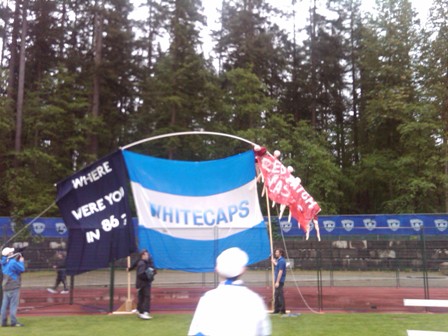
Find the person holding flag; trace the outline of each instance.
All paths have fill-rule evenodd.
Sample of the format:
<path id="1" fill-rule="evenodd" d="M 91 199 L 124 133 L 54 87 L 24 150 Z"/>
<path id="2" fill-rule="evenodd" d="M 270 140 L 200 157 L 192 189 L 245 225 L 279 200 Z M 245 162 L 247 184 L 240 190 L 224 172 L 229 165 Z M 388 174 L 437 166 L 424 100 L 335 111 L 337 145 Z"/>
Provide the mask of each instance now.
<path id="1" fill-rule="evenodd" d="M 272 258 L 272 263 L 275 265 L 274 274 L 275 289 L 274 294 L 274 309 L 273 314 L 286 314 L 285 304 L 284 293 L 283 289 L 286 277 L 286 262 L 284 258 L 284 251 L 279 248 L 274 251 L 275 258 Z"/>
<path id="2" fill-rule="evenodd" d="M 150 312 L 151 286 L 155 272 L 154 266 L 152 258 L 147 250 L 142 250 L 140 253 L 140 258 L 137 263 L 136 270 L 136 285 L 138 296 L 137 310 L 139 318 L 147 320 L 152 318 L 149 314 Z M 148 269 L 151 269 L 151 278 L 148 277 Z"/>

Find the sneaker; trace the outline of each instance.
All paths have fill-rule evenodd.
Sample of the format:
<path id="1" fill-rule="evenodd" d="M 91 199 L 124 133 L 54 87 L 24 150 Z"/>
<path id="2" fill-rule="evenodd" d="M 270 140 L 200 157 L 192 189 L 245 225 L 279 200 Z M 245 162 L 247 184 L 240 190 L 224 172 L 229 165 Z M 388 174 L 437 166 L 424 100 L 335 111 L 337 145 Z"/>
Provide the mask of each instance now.
<path id="1" fill-rule="evenodd" d="M 51 288 L 47 288 L 47 291 L 53 294 L 57 293 L 57 291 Z"/>
<path id="2" fill-rule="evenodd" d="M 15 325 L 11 325 L 11 327 L 24 327 L 24 325 L 20 323 L 16 323 Z"/>
<path id="3" fill-rule="evenodd" d="M 133 309 L 132 311 L 131 309 L 131 313 L 138 314 L 138 313 L 137 309 Z"/>
<path id="4" fill-rule="evenodd" d="M 59 293 L 61 294 L 67 294 L 70 292 L 68 290 L 64 290 Z"/>
<path id="5" fill-rule="evenodd" d="M 139 314 L 139 318 L 149 320 L 147 319 L 152 319 L 152 318 L 149 314 L 148 312 L 144 312 L 143 314 Z"/>

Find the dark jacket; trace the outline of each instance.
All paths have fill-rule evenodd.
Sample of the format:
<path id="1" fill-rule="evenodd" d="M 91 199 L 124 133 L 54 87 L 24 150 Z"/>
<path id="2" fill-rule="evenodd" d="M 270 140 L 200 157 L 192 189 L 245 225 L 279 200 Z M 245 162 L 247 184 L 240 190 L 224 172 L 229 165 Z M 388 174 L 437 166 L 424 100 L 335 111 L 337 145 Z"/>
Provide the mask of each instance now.
<path id="1" fill-rule="evenodd" d="M 137 266 L 138 262 L 142 259 L 138 258 L 140 259 L 136 259 L 128 269 L 128 271 L 130 271 L 134 270 Z"/>
<path id="2" fill-rule="evenodd" d="M 58 272 L 65 273 L 66 269 L 66 264 L 64 259 L 56 259 L 53 264 L 53 268 L 55 268 Z"/>
<path id="3" fill-rule="evenodd" d="M 140 259 L 137 264 L 136 279 L 136 287 L 137 289 L 145 287 L 150 287 L 151 283 L 147 277 L 145 272 L 148 267 L 150 267 L 154 268 L 153 260 L 150 256 L 148 261 L 141 259 Z"/>

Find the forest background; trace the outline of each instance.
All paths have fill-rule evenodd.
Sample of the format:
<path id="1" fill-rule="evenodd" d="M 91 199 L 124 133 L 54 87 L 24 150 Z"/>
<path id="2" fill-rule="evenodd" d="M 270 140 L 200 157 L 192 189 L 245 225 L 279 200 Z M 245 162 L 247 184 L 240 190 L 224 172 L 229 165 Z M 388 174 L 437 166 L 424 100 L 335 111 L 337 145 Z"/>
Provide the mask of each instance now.
<path id="1" fill-rule="evenodd" d="M 0 110 L 0 216 L 11 216 L 16 220 L 37 215 L 54 201 L 56 183 L 99 158 L 131 142 L 159 134 L 196 130 L 230 133 L 282 152 L 282 162 L 293 167 L 307 190 L 319 203 L 323 214 L 432 213 L 448 212 L 448 0 L 433 0 L 429 16 L 423 26 L 409 0 L 377 0 L 373 13 L 361 11 L 361 0 L 332 0 L 323 4 L 310 0 L 305 13 L 297 0 L 290 0 L 287 12 L 263 0 L 223 0 L 215 5 L 220 8 L 216 30 L 210 36 L 214 52 L 205 55 L 201 35 L 206 21 L 200 0 L 146 0 L 136 9 L 130 0 L 9 0 L 1 3 Z M 155 156 L 177 159 L 202 160 L 234 154 L 240 145 L 215 137 L 179 137 L 155 143 L 146 151 Z M 294 26 L 287 32 L 277 24 L 286 17 Z M 58 208 L 52 207 L 46 216 L 59 216 Z"/>

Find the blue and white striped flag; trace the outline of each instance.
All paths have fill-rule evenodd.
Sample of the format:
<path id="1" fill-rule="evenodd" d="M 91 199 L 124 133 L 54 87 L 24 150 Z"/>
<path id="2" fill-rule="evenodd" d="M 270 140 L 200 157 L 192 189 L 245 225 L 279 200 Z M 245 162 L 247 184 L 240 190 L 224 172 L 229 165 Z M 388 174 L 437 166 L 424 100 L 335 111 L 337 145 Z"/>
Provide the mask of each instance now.
<path id="1" fill-rule="evenodd" d="M 255 162 L 253 150 L 244 153 L 218 160 L 197 162 L 168 160 L 143 155 L 125 150 L 123 152 L 130 178 L 139 221 L 138 231 L 139 247 L 148 249 L 153 256 L 157 268 L 180 270 L 192 272 L 209 272 L 214 270 L 216 257 L 224 250 L 231 247 L 239 247 L 249 253 L 249 265 L 263 260 L 269 257 L 269 243 L 267 229 L 260 210 L 255 175 Z"/>

